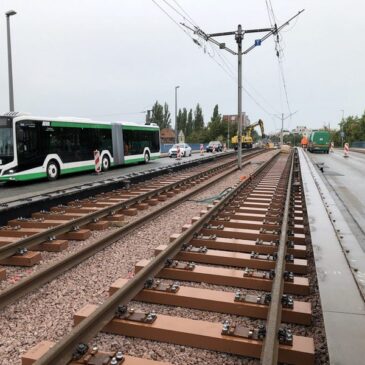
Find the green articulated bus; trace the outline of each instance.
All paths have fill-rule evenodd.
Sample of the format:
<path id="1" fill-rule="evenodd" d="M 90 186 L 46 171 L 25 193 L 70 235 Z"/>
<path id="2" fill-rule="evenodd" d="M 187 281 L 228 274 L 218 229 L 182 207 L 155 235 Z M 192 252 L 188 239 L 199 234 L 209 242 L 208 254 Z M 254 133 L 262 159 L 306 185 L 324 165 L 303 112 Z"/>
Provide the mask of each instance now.
<path id="1" fill-rule="evenodd" d="M 308 151 L 313 152 L 323 152 L 328 154 L 329 152 L 330 143 L 331 137 L 329 132 L 325 130 L 321 130 L 319 131 L 313 131 L 310 136 L 308 146 Z"/>
<path id="2" fill-rule="evenodd" d="M 23 181 L 48 177 L 49 180 L 55 180 L 61 175 L 94 169 L 94 151 L 99 149 L 102 170 L 106 171 L 113 166 L 149 161 L 160 157 L 160 131 L 158 126 L 154 124 L 148 125 L 142 125 L 126 122 L 98 122 L 87 119 L 62 117 L 54 118 L 36 117 L 16 112 L 9 112 L 0 117 L 0 181 Z"/>

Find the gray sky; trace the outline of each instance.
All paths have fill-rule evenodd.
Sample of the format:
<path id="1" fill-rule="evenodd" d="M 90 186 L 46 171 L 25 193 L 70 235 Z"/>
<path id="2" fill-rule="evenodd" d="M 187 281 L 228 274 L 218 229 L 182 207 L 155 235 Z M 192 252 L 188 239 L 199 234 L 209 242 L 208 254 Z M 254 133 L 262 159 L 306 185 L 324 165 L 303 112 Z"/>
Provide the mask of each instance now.
<path id="1" fill-rule="evenodd" d="M 214 47 L 200 48 L 150 0 L 0 0 L 0 112 L 8 111 L 8 89 L 5 11 L 13 9 L 19 13 L 11 18 L 15 105 L 16 110 L 44 116 L 74 116 L 105 120 L 123 120 L 144 122 L 144 114 L 138 113 L 151 107 L 155 100 L 167 101 L 173 114 L 175 85 L 179 85 L 179 106 L 194 107 L 197 102 L 201 103 L 206 123 L 210 118 L 215 104 L 219 104 L 220 112 L 224 114 L 237 113 L 236 57 Z M 297 124 L 320 128 L 325 123 L 335 126 L 341 118 L 341 109 L 345 109 L 345 115 L 362 114 L 365 109 L 365 0 L 271 0 L 279 25 L 304 7 L 306 11 L 282 32 L 282 43 L 284 50 L 283 67 L 291 112 L 299 110 L 292 118 L 287 120 L 284 127 L 294 128 Z M 243 66 L 244 86 L 256 101 L 243 94 L 243 105 L 252 122 L 262 117 L 269 132 L 280 128 L 280 121 L 271 115 L 288 112 L 272 37 L 245 56 Z M 244 29 L 270 26 L 265 0 L 176 0 L 179 4 L 206 33 L 234 30 L 240 22 Z M 178 21 L 185 21 L 161 0 L 155 0 Z M 244 41 L 244 48 L 252 44 L 254 37 L 248 35 Z M 222 40 L 232 47 L 236 47 L 232 36 Z M 232 70 L 225 72 L 217 62 Z M 174 0 L 167 1 L 178 9 Z"/>

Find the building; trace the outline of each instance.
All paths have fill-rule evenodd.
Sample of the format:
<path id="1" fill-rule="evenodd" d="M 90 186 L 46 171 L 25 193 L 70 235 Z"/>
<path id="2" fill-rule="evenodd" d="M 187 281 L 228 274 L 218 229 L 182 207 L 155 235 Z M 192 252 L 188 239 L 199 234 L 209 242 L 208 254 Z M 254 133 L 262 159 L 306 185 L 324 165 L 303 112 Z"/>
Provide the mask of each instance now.
<path id="1" fill-rule="evenodd" d="M 160 130 L 160 134 L 161 144 L 174 144 L 175 142 L 175 132 L 173 129 L 169 128 L 164 128 Z"/>
<path id="2" fill-rule="evenodd" d="M 238 123 L 238 115 L 236 114 L 234 115 L 223 115 L 223 121 L 226 122 L 234 123 Z M 250 118 L 244 113 L 246 112 L 242 112 L 242 115 L 243 127 L 247 126 L 251 124 Z"/>
<path id="3" fill-rule="evenodd" d="M 292 133 L 300 134 L 307 137 L 308 138 L 310 134 L 313 131 L 305 126 L 297 126 L 296 128 L 292 130 Z"/>

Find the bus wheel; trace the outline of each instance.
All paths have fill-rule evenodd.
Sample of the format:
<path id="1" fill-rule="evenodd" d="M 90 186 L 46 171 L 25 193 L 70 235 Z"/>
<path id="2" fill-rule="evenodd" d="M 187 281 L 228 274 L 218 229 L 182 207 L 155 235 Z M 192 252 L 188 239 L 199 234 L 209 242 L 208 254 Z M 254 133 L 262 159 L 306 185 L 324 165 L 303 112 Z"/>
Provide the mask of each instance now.
<path id="1" fill-rule="evenodd" d="M 144 157 L 144 163 L 148 163 L 150 159 L 150 156 L 148 152 L 145 152 Z"/>
<path id="2" fill-rule="evenodd" d="M 48 180 L 52 181 L 57 180 L 58 176 L 59 176 L 60 170 L 58 163 L 54 160 L 52 160 L 48 163 L 47 168 L 47 176 Z"/>
<path id="3" fill-rule="evenodd" d="M 110 167 L 110 161 L 108 157 L 109 156 L 104 156 L 102 160 L 102 170 L 104 171 L 108 171 Z"/>

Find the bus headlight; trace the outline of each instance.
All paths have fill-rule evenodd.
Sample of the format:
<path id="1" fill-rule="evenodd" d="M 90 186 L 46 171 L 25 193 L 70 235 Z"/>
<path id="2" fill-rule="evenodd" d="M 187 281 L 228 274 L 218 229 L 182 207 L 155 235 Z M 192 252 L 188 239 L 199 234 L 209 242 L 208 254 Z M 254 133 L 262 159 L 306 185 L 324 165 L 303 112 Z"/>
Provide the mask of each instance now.
<path id="1" fill-rule="evenodd" d="M 16 171 L 16 170 L 17 169 L 14 168 L 4 171 L 4 175 L 14 174 Z"/>

